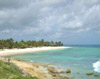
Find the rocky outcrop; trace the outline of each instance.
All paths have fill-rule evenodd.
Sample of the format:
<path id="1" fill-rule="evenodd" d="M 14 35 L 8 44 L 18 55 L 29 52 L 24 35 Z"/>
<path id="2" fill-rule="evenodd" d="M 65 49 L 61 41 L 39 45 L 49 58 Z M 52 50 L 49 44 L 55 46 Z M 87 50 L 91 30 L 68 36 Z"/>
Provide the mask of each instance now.
<path id="1" fill-rule="evenodd" d="M 48 67 L 48 71 L 52 73 L 57 73 L 57 70 L 53 67 Z"/>
<path id="2" fill-rule="evenodd" d="M 72 79 L 70 77 L 63 75 L 60 74 L 65 73 L 66 73 L 66 71 L 59 69 L 54 68 L 56 67 L 48 67 L 48 72 L 52 75 L 53 79 Z M 69 72 L 68 70 L 67 72 Z M 70 72 L 71 72 L 71 71 L 70 70 Z"/>
<path id="3" fill-rule="evenodd" d="M 66 73 L 67 72 L 61 69 L 55 69 L 55 67 L 48 67 L 48 71 L 52 73 L 60 73 L 58 74 L 62 73 Z"/>
<path id="4" fill-rule="evenodd" d="M 71 71 L 72 70 L 68 69 L 67 68 L 66 73 L 71 73 Z"/>

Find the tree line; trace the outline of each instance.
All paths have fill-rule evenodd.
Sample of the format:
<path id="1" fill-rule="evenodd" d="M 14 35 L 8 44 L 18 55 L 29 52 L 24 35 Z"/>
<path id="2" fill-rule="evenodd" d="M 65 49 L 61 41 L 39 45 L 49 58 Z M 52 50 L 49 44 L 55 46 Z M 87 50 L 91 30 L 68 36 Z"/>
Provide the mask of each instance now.
<path id="1" fill-rule="evenodd" d="M 52 42 L 47 41 L 43 41 L 45 40 L 43 39 L 39 41 L 33 41 L 35 40 L 30 41 L 32 40 L 25 41 L 23 40 L 19 41 L 15 41 L 11 38 L 5 40 L 2 40 L 4 39 L 0 40 L 0 49 L 5 49 L 18 48 L 29 48 L 43 46 L 63 46 L 63 43 L 61 41 L 57 42 L 51 41 Z"/>

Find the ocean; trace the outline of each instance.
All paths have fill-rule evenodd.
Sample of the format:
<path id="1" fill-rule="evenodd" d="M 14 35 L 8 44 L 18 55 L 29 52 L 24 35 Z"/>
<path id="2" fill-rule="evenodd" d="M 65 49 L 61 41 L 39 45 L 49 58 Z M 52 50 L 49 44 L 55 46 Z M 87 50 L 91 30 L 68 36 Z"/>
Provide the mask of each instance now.
<path id="1" fill-rule="evenodd" d="M 70 70 L 71 68 L 72 73 L 70 74 L 65 74 L 71 76 L 75 79 L 100 79 L 100 46 L 96 46 L 96 45 L 94 46 L 71 46 L 74 48 L 62 49 L 56 50 L 44 51 L 36 53 L 23 54 L 21 55 L 12 56 L 12 58 L 18 58 L 23 60 L 27 60 L 33 62 L 46 63 L 50 63 L 57 67 L 65 70 L 69 68 Z M 95 74 L 90 76 L 88 76 L 85 74 L 90 72 L 91 74 L 91 72 Z M 99 77 L 96 77 L 93 75 L 99 75 Z M 78 73 L 80 74 L 77 74 Z"/>

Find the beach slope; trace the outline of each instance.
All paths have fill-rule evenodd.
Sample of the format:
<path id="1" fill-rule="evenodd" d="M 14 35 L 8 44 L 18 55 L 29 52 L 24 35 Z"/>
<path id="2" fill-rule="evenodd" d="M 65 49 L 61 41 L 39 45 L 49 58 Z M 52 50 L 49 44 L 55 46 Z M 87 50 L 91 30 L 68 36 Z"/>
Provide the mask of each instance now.
<path id="1" fill-rule="evenodd" d="M 0 50 L 0 56 L 9 56 L 14 55 L 27 53 L 31 53 L 43 51 L 52 50 L 62 49 L 67 48 L 72 48 L 70 47 L 60 46 L 62 47 L 58 46 L 60 47 L 36 47 L 32 48 L 18 49 L 6 49 Z"/>

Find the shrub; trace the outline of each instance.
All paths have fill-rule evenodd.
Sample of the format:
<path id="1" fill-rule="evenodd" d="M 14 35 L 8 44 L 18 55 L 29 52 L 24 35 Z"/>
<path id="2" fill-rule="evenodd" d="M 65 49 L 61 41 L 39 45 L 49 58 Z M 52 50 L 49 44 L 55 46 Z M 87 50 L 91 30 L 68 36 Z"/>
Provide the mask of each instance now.
<path id="1" fill-rule="evenodd" d="M 39 79 L 36 77 L 25 77 L 21 76 L 17 76 L 10 79 Z"/>

